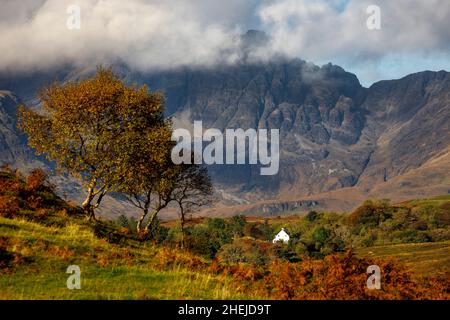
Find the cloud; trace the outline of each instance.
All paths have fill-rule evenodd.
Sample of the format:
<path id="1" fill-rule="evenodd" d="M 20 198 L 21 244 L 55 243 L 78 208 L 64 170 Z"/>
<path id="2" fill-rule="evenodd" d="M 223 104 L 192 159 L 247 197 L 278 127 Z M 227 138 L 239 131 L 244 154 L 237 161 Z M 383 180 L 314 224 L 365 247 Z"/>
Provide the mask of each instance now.
<path id="1" fill-rule="evenodd" d="M 394 1 L 386 0 L 355 0 L 347 2 L 344 8 L 336 4 L 343 1 L 307 0 L 279 0 L 260 8 L 259 13 L 263 26 L 270 31 L 274 39 L 274 45 L 272 49 L 293 56 L 301 55 L 308 59 L 327 59 L 344 55 L 363 60 L 372 60 L 393 53 L 449 51 L 450 47 L 450 30 L 448 20 L 450 13 L 450 7 L 446 0 L 398 0 Z M 366 12 L 368 6 L 373 4 L 378 5 L 381 12 L 381 30 L 369 30 L 366 26 L 366 22 L 369 16 Z"/>
<path id="2" fill-rule="evenodd" d="M 0 70 L 27 71 L 71 64 L 82 66 L 122 62 L 135 69 L 146 70 L 157 68 L 171 68 L 186 65 L 211 65 L 236 62 L 240 55 L 240 35 L 250 28 L 262 29 L 272 36 L 272 41 L 262 50 L 254 51 L 253 58 L 267 59 L 280 54 L 292 57 L 298 57 L 318 63 L 333 62 L 350 69 L 361 70 L 375 78 L 382 69 L 375 67 L 381 63 L 386 65 L 386 58 L 394 55 L 401 58 L 413 54 L 415 63 L 421 60 L 416 57 L 424 57 L 424 61 L 431 61 L 435 55 L 445 64 L 450 61 L 450 29 L 448 25 L 450 10 L 447 0 L 250 0 L 230 0 L 223 2 L 208 0 L 36 0 L 4 0 L 0 5 Z M 373 3 L 381 8 L 381 30 L 368 30 L 366 26 L 367 15 L 366 10 Z M 77 4 L 81 9 L 81 30 L 69 30 L 66 26 L 68 5 Z"/>
<path id="3" fill-rule="evenodd" d="M 258 13 L 263 28 L 271 33 L 273 40 L 268 56 L 278 53 L 293 57 L 298 57 L 318 63 L 325 63 L 330 61 L 358 74 L 363 84 L 368 85 L 380 79 L 396 78 L 432 67 L 437 70 L 442 69 L 450 70 L 450 30 L 448 20 L 450 9 L 447 0 L 429 0 L 425 1 L 415 0 L 354 0 L 350 1 L 328 0 L 276 0 L 258 9 Z M 369 15 L 366 11 L 369 5 L 379 5 L 381 16 L 381 30 L 369 30 L 366 25 Z"/>
<path id="4" fill-rule="evenodd" d="M 203 0 L 185 1 L 164 0 L 154 1 L 131 0 L 127 1 L 115 0 L 100 0 L 96 1 L 86 0 L 47 0 L 38 5 L 14 5 L 9 2 L 2 9 L 2 19 L 0 23 L 0 69 L 16 69 L 45 68 L 64 63 L 89 64 L 122 61 L 133 67 L 141 69 L 158 67 L 165 68 L 182 65 L 207 65 L 225 61 L 232 62 L 236 57 L 233 50 L 238 45 L 235 35 L 244 32 L 240 29 L 245 17 L 234 12 L 249 14 L 246 6 L 235 0 L 229 2 L 221 8 L 211 6 L 211 2 Z M 67 9 L 70 4 L 77 4 L 81 9 L 81 30 L 70 30 L 65 26 L 68 18 Z M 17 22 L 13 20 L 14 15 L 21 16 Z"/>

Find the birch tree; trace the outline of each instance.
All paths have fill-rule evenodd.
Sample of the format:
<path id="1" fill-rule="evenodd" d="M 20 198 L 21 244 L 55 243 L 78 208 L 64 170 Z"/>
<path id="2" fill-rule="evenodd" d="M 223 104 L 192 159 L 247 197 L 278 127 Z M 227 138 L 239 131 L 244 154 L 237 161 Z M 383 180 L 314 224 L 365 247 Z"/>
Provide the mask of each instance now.
<path id="1" fill-rule="evenodd" d="M 66 172 L 80 180 L 85 188 L 86 197 L 81 206 L 89 219 L 95 218 L 94 210 L 99 206 L 108 192 L 118 190 L 122 184 L 128 182 L 127 175 L 133 163 L 129 159 L 129 152 L 139 145 L 136 132 L 151 132 L 155 129 L 158 134 L 161 128 L 171 134 L 163 117 L 163 100 L 160 94 L 149 92 L 147 86 L 127 85 L 110 70 L 100 67 L 94 76 L 85 80 L 62 83 L 56 82 L 42 89 L 39 95 L 41 107 L 39 110 L 24 106 L 18 108 L 19 127 L 28 134 L 28 143 L 40 154 L 45 154 L 48 159 L 56 163 L 58 170 Z M 148 142 L 159 146 L 158 139 L 166 140 L 166 135 L 146 134 L 144 137 L 154 140 Z M 153 149 L 150 151 L 159 154 L 159 150 Z M 134 151 L 132 155 L 139 155 Z"/>

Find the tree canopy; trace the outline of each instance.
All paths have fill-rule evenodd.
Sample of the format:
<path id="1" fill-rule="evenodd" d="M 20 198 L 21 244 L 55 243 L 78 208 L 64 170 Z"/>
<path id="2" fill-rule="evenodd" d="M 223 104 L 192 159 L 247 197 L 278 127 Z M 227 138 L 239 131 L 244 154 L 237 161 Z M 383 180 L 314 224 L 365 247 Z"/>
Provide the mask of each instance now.
<path id="1" fill-rule="evenodd" d="M 28 134 L 28 142 L 38 153 L 46 155 L 49 160 L 55 161 L 58 168 L 80 179 L 84 184 L 87 195 L 82 207 L 89 217 L 94 217 L 94 209 L 98 207 L 105 194 L 128 182 L 131 174 L 143 166 L 149 167 L 159 162 L 166 161 L 165 153 L 171 133 L 170 123 L 164 120 L 163 111 L 163 98 L 159 93 L 150 93 L 147 87 L 134 85 L 128 86 L 109 69 L 100 67 L 93 77 L 78 82 L 54 83 L 44 88 L 39 95 L 42 108 L 38 110 L 23 106 L 19 108 L 19 127 Z"/>

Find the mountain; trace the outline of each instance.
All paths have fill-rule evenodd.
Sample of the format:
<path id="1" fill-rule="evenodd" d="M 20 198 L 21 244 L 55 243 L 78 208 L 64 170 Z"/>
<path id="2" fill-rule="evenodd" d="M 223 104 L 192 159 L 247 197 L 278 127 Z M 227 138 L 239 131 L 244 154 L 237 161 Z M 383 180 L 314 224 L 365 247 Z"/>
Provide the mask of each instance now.
<path id="1" fill-rule="evenodd" d="M 280 128 L 280 172 L 274 176 L 261 176 L 258 165 L 216 165 L 209 168 L 216 187 L 222 198 L 222 205 L 218 206 L 218 214 L 244 211 L 250 213 L 263 211 L 272 214 L 288 210 L 309 210 L 317 207 L 338 210 L 350 209 L 362 199 L 369 197 L 400 199 L 450 192 L 450 116 L 450 73 L 444 71 L 434 72 L 427 71 L 413 74 L 398 80 L 381 81 L 368 88 L 362 87 L 356 76 L 335 65 L 329 64 L 320 67 L 299 59 L 278 58 L 266 62 L 243 59 L 240 63 L 207 68 L 180 68 L 175 70 L 140 73 L 121 67 L 116 68 L 128 81 L 148 84 L 150 89 L 163 92 L 166 97 L 167 115 L 173 117 L 176 124 L 189 126 L 195 120 L 203 120 L 203 128 Z M 0 120 L 0 137 L 4 136 L 0 150 L 0 160 L 31 159 L 21 155 L 26 149 L 14 125 L 14 106 L 18 100 L 13 93 L 4 93 L 1 99 Z M 14 80 L 0 76 L 0 89 L 11 90 L 27 101 L 32 101 L 39 86 L 54 79 L 79 79 L 91 74 L 93 70 L 72 70 L 48 75 L 29 76 Z M 262 45 L 269 40 L 260 34 L 247 33 L 248 48 Z M 234 210 L 229 210 L 229 205 L 236 205 Z"/>
<path id="2" fill-rule="evenodd" d="M 421 166 L 431 159 L 439 157 L 447 153 L 450 142 L 450 73 L 442 72 L 424 72 L 410 75 L 400 80 L 384 81 L 375 84 L 369 89 L 369 93 L 364 103 L 363 107 L 371 112 L 367 126 L 368 130 L 373 130 L 377 140 L 377 144 L 366 169 L 360 178 L 359 185 L 369 185 L 375 182 L 386 181 L 394 177 L 402 175 Z"/>
<path id="3" fill-rule="evenodd" d="M 328 65 L 321 68 L 300 60 L 290 60 L 264 64 L 247 64 L 222 67 L 212 70 L 187 70 L 153 75 L 144 79 L 152 89 L 163 91 L 167 98 L 168 113 L 181 118 L 187 114 L 190 122 L 194 120 L 203 120 L 204 126 L 217 128 L 221 130 L 228 128 L 279 128 L 281 151 L 280 172 L 278 176 L 260 176 L 258 167 L 245 165 L 239 166 L 216 166 L 210 170 L 218 183 L 230 187 L 240 186 L 240 191 L 276 195 L 283 189 L 299 186 L 296 191 L 299 195 L 319 192 L 328 188 L 336 188 L 349 185 L 355 181 L 346 172 L 332 183 L 328 177 L 328 168 L 321 168 L 320 164 L 339 158 L 350 163 L 352 171 L 361 170 L 370 153 L 366 146 L 350 155 L 342 152 L 343 148 L 357 143 L 365 120 L 365 110 L 361 108 L 366 93 L 355 76 L 336 66 Z"/>
<path id="4" fill-rule="evenodd" d="M 14 94 L 6 90 L 0 90 L 0 165 L 5 164 L 9 164 L 23 168 L 28 168 L 36 166 L 42 166 L 43 164 L 41 160 L 35 156 L 32 150 L 26 146 L 26 137 L 17 131 L 17 125 L 16 108 L 20 101 Z"/>
<path id="5" fill-rule="evenodd" d="M 226 128 L 279 128 L 281 152 L 280 173 L 276 176 L 260 176 L 256 166 L 215 166 L 210 170 L 216 182 L 225 190 L 231 190 L 245 203 L 272 198 L 290 200 L 352 187 L 369 194 L 374 187 L 415 170 L 435 159 L 442 159 L 442 165 L 448 164 L 448 157 L 441 158 L 450 150 L 450 73 L 443 71 L 412 74 L 402 79 L 378 82 L 369 88 L 363 88 L 356 77 L 339 67 L 330 64 L 320 67 L 295 59 L 261 64 L 247 64 L 216 68 L 212 70 L 187 70 L 159 73 L 143 79 L 154 90 L 160 90 L 166 94 L 168 112 L 177 118 L 185 118 L 189 121 L 202 120 L 205 127 Z M 440 192 L 446 192 L 450 188 L 449 173 L 439 176 Z M 403 182 L 402 189 L 419 187 Z M 420 184 L 430 187 L 428 179 L 424 179 Z"/>
<path id="6" fill-rule="evenodd" d="M 4 162 L 13 161 L 20 156 L 21 152 L 21 148 L 17 148 L 20 144 L 20 139 L 15 129 L 15 120 L 14 113 L 17 102 L 16 98 L 8 91 L 0 91 L 0 159 Z"/>

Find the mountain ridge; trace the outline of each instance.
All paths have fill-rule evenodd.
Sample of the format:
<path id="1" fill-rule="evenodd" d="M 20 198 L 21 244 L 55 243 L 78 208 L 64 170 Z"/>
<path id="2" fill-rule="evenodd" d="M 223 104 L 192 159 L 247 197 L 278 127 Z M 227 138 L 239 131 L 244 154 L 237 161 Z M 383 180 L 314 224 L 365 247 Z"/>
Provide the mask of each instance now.
<path id="1" fill-rule="evenodd" d="M 320 67 L 299 59 L 280 59 L 264 63 L 245 63 L 207 68 L 188 68 L 150 73 L 131 72 L 124 67 L 117 68 L 128 82 L 148 85 L 151 90 L 164 92 L 166 98 L 167 114 L 185 126 L 195 120 L 203 120 L 204 127 L 227 128 L 280 128 L 280 172 L 276 177 L 260 176 L 258 167 L 246 165 L 217 165 L 209 167 L 214 182 L 225 205 L 271 201 L 288 201 L 313 200 L 316 194 L 321 199 L 322 195 L 342 189 L 352 189 L 361 194 L 370 195 L 372 190 L 392 179 L 406 174 L 441 156 L 450 145 L 450 73 L 443 71 L 425 71 L 412 74 L 400 79 L 379 81 L 368 88 L 363 87 L 356 76 L 335 65 L 327 64 Z M 0 89 L 17 89 L 29 101 L 33 99 L 33 90 L 40 85 L 32 82 L 32 77 L 26 78 L 27 83 L 9 80 L 14 86 Z M 57 73 L 65 80 L 85 78 L 92 70 L 68 70 Z M 446 184 L 438 183 L 440 187 L 434 191 L 447 192 Z M 35 82 L 46 83 L 51 77 L 41 76 Z M 449 174 L 443 173 L 441 181 L 447 181 Z M 0 85 L 8 84 L 0 75 Z M 448 160 L 445 156 L 441 166 L 445 167 Z M 404 195 L 407 184 L 398 193 Z M 327 207 L 326 200 L 317 204 Z M 418 196 L 412 190 L 410 196 Z M 395 192 L 390 194 L 392 198 L 396 198 Z M 423 184 L 428 184 L 425 177 Z M 350 205 L 343 205 L 344 210 Z"/>

